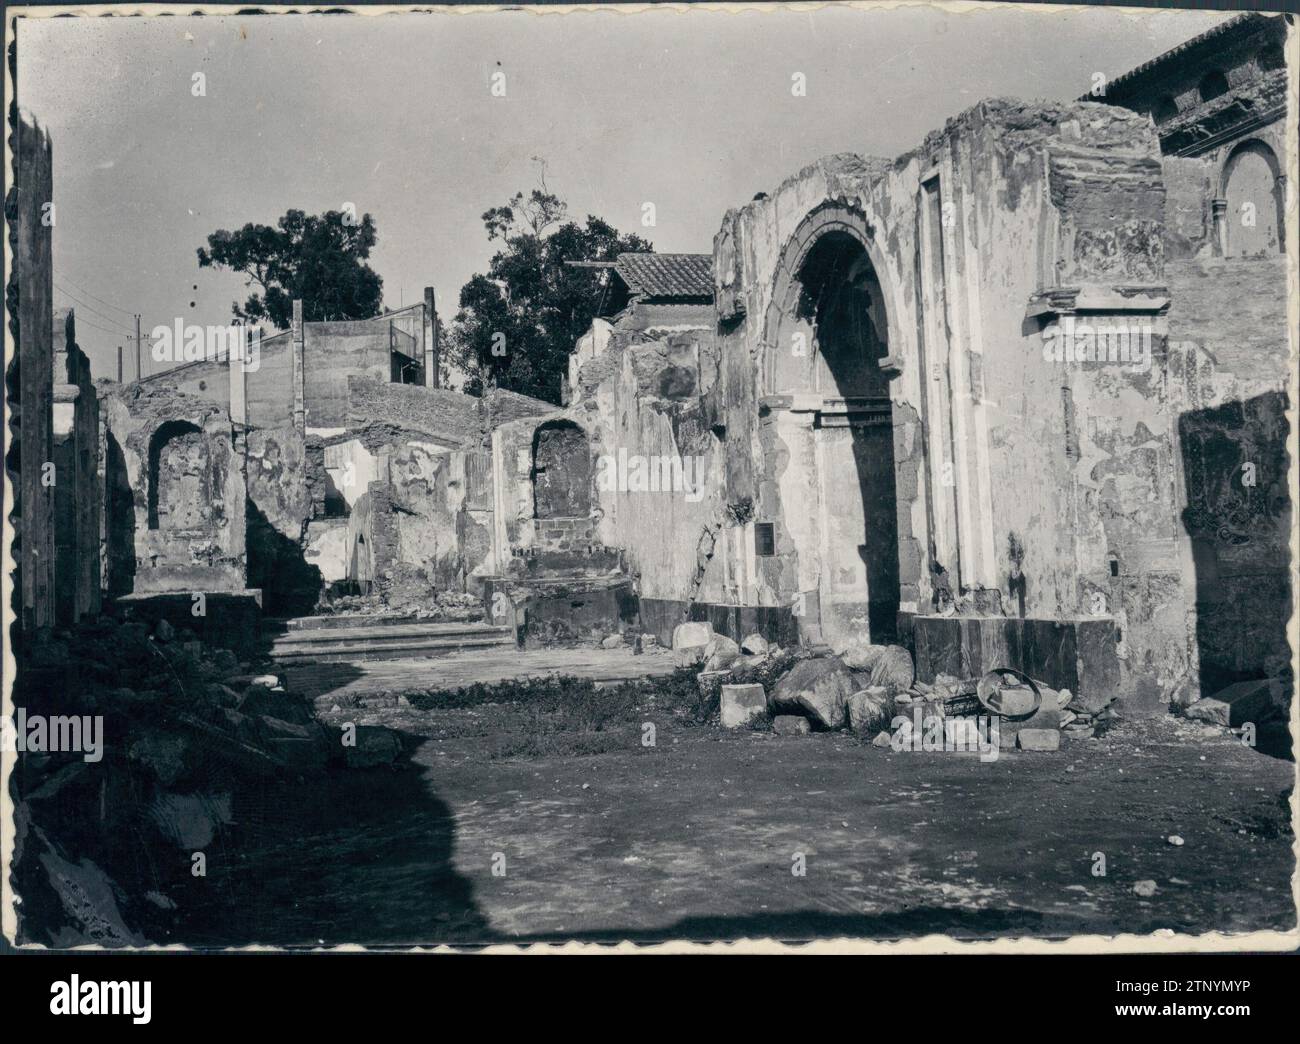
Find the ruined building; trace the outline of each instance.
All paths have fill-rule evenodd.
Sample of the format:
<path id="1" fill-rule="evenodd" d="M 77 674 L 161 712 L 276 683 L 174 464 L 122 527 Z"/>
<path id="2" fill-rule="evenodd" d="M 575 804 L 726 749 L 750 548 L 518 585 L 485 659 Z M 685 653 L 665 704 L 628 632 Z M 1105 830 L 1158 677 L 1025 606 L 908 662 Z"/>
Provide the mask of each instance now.
<path id="1" fill-rule="evenodd" d="M 503 538 L 518 553 L 545 553 L 548 542 L 570 534 L 617 553 L 638 597 L 639 625 L 667 639 L 678 621 L 704 618 L 735 639 L 756 629 L 783 642 L 841 645 L 859 636 L 909 644 L 922 679 L 1013 665 L 1100 704 L 1118 694 L 1128 713 L 1150 713 L 1237 679 L 1276 675 L 1289 660 L 1285 628 L 1290 614 L 1286 418 L 1289 355 L 1281 173 L 1268 159 L 1278 147 L 1281 19 L 1235 21 L 1211 47 L 1234 62 L 1220 73 L 1228 89 L 1204 98 L 1206 46 L 1195 41 L 1113 83 L 1104 103 L 980 102 L 900 158 L 827 157 L 725 218 L 713 244 L 713 317 L 676 325 L 636 321 L 636 271 L 625 256 L 614 266 L 622 312 L 596 321 L 575 350 L 564 417 L 516 421 L 492 433 L 502 478 Z M 540 459 L 561 438 L 569 462 L 559 511 L 549 500 L 554 464 Z M 1174 93 L 1178 117 L 1149 117 L 1144 84 Z"/>
<path id="2" fill-rule="evenodd" d="M 303 323 L 299 304 L 290 330 L 261 340 L 245 361 L 210 356 L 105 392 L 108 588 L 115 596 L 156 608 L 162 595 L 173 595 L 179 612 L 196 593 L 224 596 L 224 604 L 250 603 L 236 615 L 288 616 L 311 612 L 324 593 L 371 593 L 394 607 L 430 604 L 437 590 L 466 591 L 471 576 L 483 570 L 487 528 L 474 518 L 488 502 L 484 434 L 495 420 L 554 408 L 504 391 L 481 400 L 437 387 L 436 323 L 431 290 L 422 303 L 368 321 Z"/>
<path id="3" fill-rule="evenodd" d="M 677 623 L 702 619 L 736 639 L 756 631 L 785 645 L 840 646 L 862 639 L 908 645 L 921 679 L 1014 666 L 1097 707 L 1117 696 L 1127 714 L 1152 713 L 1241 679 L 1280 676 L 1289 664 L 1288 326 L 1285 246 L 1295 227 L 1281 166 L 1287 22 L 1247 15 L 1110 82 L 1104 97 L 1057 104 L 986 99 L 894 159 L 845 154 L 820 159 L 723 218 L 710 254 L 623 255 L 608 263 L 597 319 L 574 348 L 562 407 L 497 390 L 478 399 L 440 388 L 433 299 L 368 322 L 302 323 L 261 343 L 256 367 L 197 361 L 124 386 L 100 384 L 99 431 L 86 411 L 85 377 L 68 351 L 54 393 L 65 430 L 101 442 L 102 506 L 61 529 L 60 558 L 98 525 L 105 595 L 188 610 L 195 593 L 276 617 L 310 612 L 320 599 L 360 593 L 396 612 L 422 608 L 448 590 L 482 597 L 485 612 L 532 640 L 649 632 L 668 642 Z M 52 581 L 37 554 L 40 504 L 26 458 L 52 437 L 31 421 L 22 387 L 23 599 L 35 620 Z M 79 553 L 59 598 L 75 614 L 95 611 Z"/>

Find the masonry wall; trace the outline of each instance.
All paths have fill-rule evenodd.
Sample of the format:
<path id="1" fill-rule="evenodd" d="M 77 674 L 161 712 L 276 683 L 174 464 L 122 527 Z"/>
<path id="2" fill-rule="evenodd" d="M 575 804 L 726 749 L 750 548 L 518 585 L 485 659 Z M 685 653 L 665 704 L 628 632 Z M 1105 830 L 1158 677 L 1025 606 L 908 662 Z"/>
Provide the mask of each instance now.
<path id="1" fill-rule="evenodd" d="M 347 424 L 348 380 L 352 375 L 369 378 L 389 388 L 394 373 L 387 320 L 303 324 L 304 339 L 303 396 L 308 429 L 341 431 Z M 255 368 L 245 374 L 248 422 L 252 427 L 283 428 L 293 424 L 293 343 L 289 331 L 262 338 Z M 229 406 L 230 372 L 227 362 L 203 360 L 149 378 L 145 383 L 170 386 L 184 394 L 204 397 Z M 413 320 L 408 316 L 404 324 L 411 325 Z"/>
<path id="2" fill-rule="evenodd" d="M 719 359 L 712 330 L 697 329 L 656 336 L 624 332 L 615 334 L 605 352 L 609 358 L 592 362 L 609 376 L 565 414 L 589 434 L 593 499 L 598 519 L 594 535 L 602 546 L 625 550 L 628 569 L 636 575 L 642 599 L 682 603 L 688 601 L 717 602 L 724 601 L 729 567 L 718 546 L 726 520 L 723 513 L 724 433 L 713 431 L 704 399 L 717 381 Z"/>
<path id="3" fill-rule="evenodd" d="M 248 432 L 244 446 L 247 496 L 246 527 L 247 587 L 261 590 L 263 610 L 274 618 L 308 614 L 315 608 L 324 581 L 319 568 L 305 557 L 306 530 L 313 513 L 312 493 L 309 487 L 305 437 L 291 426 L 274 429 L 258 429 Z"/>
<path id="4" fill-rule="evenodd" d="M 676 396 L 647 394 L 647 385 L 674 373 L 671 338 L 638 345 L 612 337 L 578 347 L 568 416 L 588 431 L 595 458 L 613 448 L 677 455 L 714 444 L 719 465 L 707 495 L 688 508 L 667 499 L 630 508 L 622 496 L 600 497 L 599 541 L 624 550 L 644 600 L 661 600 L 687 617 L 711 606 L 741 605 L 791 617 L 806 639 L 877 631 L 874 606 L 836 599 L 835 577 L 852 574 L 851 528 L 865 528 L 868 542 L 888 528 L 845 501 L 860 495 L 845 481 L 849 436 L 827 430 L 832 420 L 850 430 L 864 489 L 880 482 L 876 463 L 892 456 L 900 632 L 933 612 L 942 587 L 950 587 L 961 616 L 995 625 L 1024 620 L 1010 650 L 1038 642 L 1038 662 L 1062 664 L 1074 683 L 1120 695 L 1138 712 L 1152 708 L 1189 668 L 1190 559 L 1173 509 L 1179 466 L 1176 398 L 1164 373 L 1164 240 L 1168 206 L 1158 142 L 1146 117 L 1100 105 L 989 101 L 961 115 L 895 162 L 846 156 L 823 159 L 725 219 L 715 242 L 717 335 L 702 337 L 695 385 Z M 856 243 L 880 348 L 879 376 L 859 385 L 815 359 L 795 363 L 784 353 L 801 331 L 820 352 L 821 317 L 800 318 L 800 293 L 821 242 Z M 526 472 L 531 426 L 506 425 L 493 446 L 502 479 L 498 540 L 511 550 L 538 541 Z M 1148 336 L 1146 356 L 1073 362 L 1044 352 L 1068 321 L 1141 326 Z M 755 523 L 773 525 L 774 554 L 755 556 Z"/>
<path id="5" fill-rule="evenodd" d="M 393 378 L 389 332 L 386 324 L 367 321 L 304 324 L 304 402 L 306 410 L 306 424 L 309 429 L 343 429 L 348 423 L 348 385 L 350 377 L 363 376 L 386 383 Z"/>
<path id="6" fill-rule="evenodd" d="M 1195 580 L 1194 611 L 1188 614 L 1189 637 L 1196 656 L 1191 662 L 1189 684 L 1178 696 L 1185 701 L 1199 688 L 1205 695 L 1239 679 L 1276 676 L 1290 660 L 1288 634 L 1293 635 L 1290 543 L 1296 522 L 1288 485 L 1289 391 L 1295 364 L 1288 338 L 1285 258 L 1197 259 L 1168 265 L 1167 276 L 1174 302 L 1169 315 L 1169 374 L 1179 439 L 1179 530 L 1189 545 L 1189 573 Z"/>
<path id="7" fill-rule="evenodd" d="M 213 401 L 178 394 L 166 386 L 152 386 L 147 383 L 127 386 L 102 398 L 111 458 L 120 453 L 121 470 L 131 491 L 130 516 L 109 519 L 111 530 L 129 533 L 134 550 L 133 594 L 244 591 L 246 570 L 246 490 L 243 453 L 236 452 L 233 433 L 224 409 Z"/>
<path id="8" fill-rule="evenodd" d="M 61 623 L 71 623 L 98 614 L 101 600 L 100 521 L 103 500 L 99 463 L 100 444 L 98 400 L 87 357 L 76 344 L 75 319 L 71 309 L 59 309 L 54 312 L 53 328 L 54 434 L 54 487 L 56 616 Z"/>
<path id="9" fill-rule="evenodd" d="M 13 267 L 8 287 L 7 306 L 16 353 L 6 373 L 6 393 L 9 406 L 10 441 L 6 462 L 13 499 L 16 614 L 23 632 L 54 624 L 55 614 L 54 488 L 42 482 L 43 466 L 53 460 L 53 413 L 51 313 L 53 304 L 51 229 L 44 221 L 53 198 L 51 145 L 47 133 L 20 113 L 14 128 L 14 183 L 6 210 L 12 207 L 11 240 Z"/>

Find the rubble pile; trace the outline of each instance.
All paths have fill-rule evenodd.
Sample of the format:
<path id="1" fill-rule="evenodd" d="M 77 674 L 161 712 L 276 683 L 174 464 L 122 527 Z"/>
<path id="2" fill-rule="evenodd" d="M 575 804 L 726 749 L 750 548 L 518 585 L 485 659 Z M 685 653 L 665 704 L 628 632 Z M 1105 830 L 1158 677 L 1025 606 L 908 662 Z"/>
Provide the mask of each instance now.
<path id="1" fill-rule="evenodd" d="M 702 692 L 717 693 L 724 728 L 767 726 L 781 736 L 845 729 L 880 746 L 889 746 L 889 731 L 898 714 L 920 721 L 986 717 L 998 719 L 1001 748 L 1034 751 L 1058 751 L 1062 739 L 1089 738 L 1100 733 L 1111 718 L 1110 705 L 1086 706 L 1068 690 L 1057 690 L 1010 669 L 991 672 L 980 679 L 939 674 L 932 683 L 917 680 L 911 655 L 903 646 L 883 646 L 856 639 L 837 649 L 785 650 L 754 634 L 739 643 L 714 631 L 708 622 L 679 624 L 673 636 L 673 654 L 679 667 L 694 668 Z"/>
<path id="2" fill-rule="evenodd" d="M 445 590 L 437 593 L 431 606 L 427 599 L 403 604 L 393 604 L 378 594 L 336 596 L 321 602 L 316 610 L 319 615 L 338 616 L 353 616 L 362 618 L 441 621 L 452 622 L 480 622 L 484 617 L 482 599 L 474 594 Z"/>
<path id="3" fill-rule="evenodd" d="M 326 773 L 339 769 L 397 765 L 401 751 L 400 736 L 383 728 L 341 729 L 318 722 L 308 701 L 287 691 L 280 676 L 225 649 L 211 648 L 163 619 L 151 630 L 145 623 L 104 620 L 44 638 L 23 651 L 13 699 L 26 720 L 98 722 L 100 743 L 97 751 L 23 749 L 9 784 L 16 811 L 15 880 L 30 925 L 48 929 L 50 945 L 100 944 L 110 946 L 165 941 L 177 912 L 177 900 L 192 883 L 194 854 L 231 846 L 251 808 L 266 808 L 284 788 L 311 786 Z"/>

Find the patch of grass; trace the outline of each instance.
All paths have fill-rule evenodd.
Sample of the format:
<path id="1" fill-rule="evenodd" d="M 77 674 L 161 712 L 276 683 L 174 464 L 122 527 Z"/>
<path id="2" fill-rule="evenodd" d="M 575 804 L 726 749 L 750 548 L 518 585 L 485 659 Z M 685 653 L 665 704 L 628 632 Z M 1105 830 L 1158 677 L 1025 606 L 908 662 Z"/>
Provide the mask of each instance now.
<path id="1" fill-rule="evenodd" d="M 716 687 L 702 693 L 692 669 L 682 668 L 669 675 L 599 687 L 590 680 L 565 676 L 505 680 L 497 683 L 480 683 L 456 689 L 432 689 L 405 693 L 414 708 L 427 711 L 470 709 L 492 704 L 516 706 L 530 711 L 532 731 L 599 732 L 619 724 L 639 724 L 655 711 L 688 726 L 706 724 L 719 712 L 719 694 Z"/>

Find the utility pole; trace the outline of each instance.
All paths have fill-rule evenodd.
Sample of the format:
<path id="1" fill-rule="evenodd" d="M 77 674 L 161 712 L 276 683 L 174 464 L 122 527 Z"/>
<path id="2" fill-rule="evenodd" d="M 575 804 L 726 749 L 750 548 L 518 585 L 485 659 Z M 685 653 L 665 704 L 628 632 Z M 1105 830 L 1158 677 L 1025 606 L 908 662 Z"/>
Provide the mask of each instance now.
<path id="1" fill-rule="evenodd" d="M 136 379 L 138 380 L 142 378 L 141 365 L 142 357 L 141 346 L 140 315 L 138 313 L 134 315 L 135 323 L 136 361 Z"/>
<path id="2" fill-rule="evenodd" d="M 123 381 L 123 348 L 120 344 L 117 348 L 117 383 L 120 385 Z"/>

